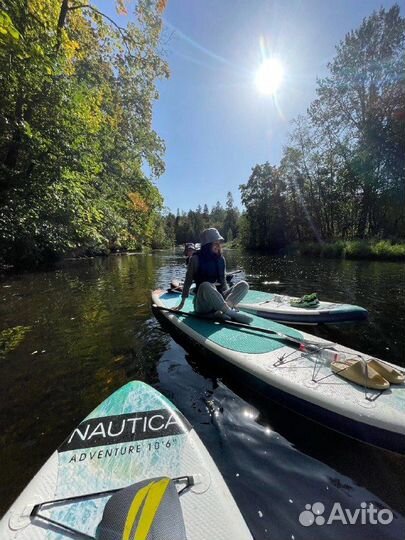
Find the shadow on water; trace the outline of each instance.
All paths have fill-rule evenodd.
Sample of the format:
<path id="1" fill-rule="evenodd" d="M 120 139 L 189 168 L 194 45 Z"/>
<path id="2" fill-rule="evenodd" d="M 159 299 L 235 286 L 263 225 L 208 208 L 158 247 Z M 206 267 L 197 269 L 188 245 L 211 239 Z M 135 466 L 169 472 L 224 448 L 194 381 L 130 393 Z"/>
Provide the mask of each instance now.
<path id="1" fill-rule="evenodd" d="M 71 262 L 54 272 L 20 275 L 0 282 L 0 331 L 8 330 L 7 349 L 0 359 L 0 514 L 8 506 L 36 471 L 76 424 L 105 397 L 129 380 L 138 379 L 154 385 L 174 402 L 195 427 L 227 481 L 255 537 L 277 539 L 403 539 L 405 535 L 405 505 L 404 458 L 368 446 L 333 432 L 263 399 L 239 380 L 194 350 L 187 354 L 161 327 L 150 313 L 150 290 L 167 285 L 172 276 L 183 277 L 184 268 L 181 256 L 167 251 L 155 254 Z M 370 309 L 369 324 L 333 327 L 310 330 L 345 344 L 403 365 L 405 300 L 400 278 L 404 267 L 396 263 L 381 263 L 275 258 L 228 252 L 228 268 L 242 267 L 252 287 L 278 293 L 277 286 L 270 281 L 281 281 L 286 294 L 299 295 L 316 290 L 322 299 L 357 303 Z M 378 508 L 392 507 L 395 520 L 389 525 L 345 525 L 341 524 L 302 526 L 298 519 L 306 504 L 324 503 L 326 516 L 335 502 L 354 511 L 363 502 L 371 502 Z"/>

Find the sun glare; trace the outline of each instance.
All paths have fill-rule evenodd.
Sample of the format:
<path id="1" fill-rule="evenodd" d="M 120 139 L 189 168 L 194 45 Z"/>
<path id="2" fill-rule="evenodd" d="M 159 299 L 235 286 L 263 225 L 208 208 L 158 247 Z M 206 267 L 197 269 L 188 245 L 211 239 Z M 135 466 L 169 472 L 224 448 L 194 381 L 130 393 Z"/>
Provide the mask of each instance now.
<path id="1" fill-rule="evenodd" d="M 269 58 L 262 63 L 257 72 L 255 79 L 256 86 L 259 92 L 266 95 L 274 95 L 279 88 L 283 80 L 284 72 L 281 62 L 276 58 Z"/>

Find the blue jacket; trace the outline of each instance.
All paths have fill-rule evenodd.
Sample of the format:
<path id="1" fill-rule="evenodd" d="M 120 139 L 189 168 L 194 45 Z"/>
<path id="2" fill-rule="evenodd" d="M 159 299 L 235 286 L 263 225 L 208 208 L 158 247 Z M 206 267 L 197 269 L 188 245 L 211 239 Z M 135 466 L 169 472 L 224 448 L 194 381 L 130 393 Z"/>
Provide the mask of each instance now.
<path id="1" fill-rule="evenodd" d="M 223 294 L 228 288 L 225 276 L 226 274 L 226 265 L 224 257 L 222 256 L 218 258 L 212 257 L 206 257 L 202 256 L 200 250 L 192 256 L 188 266 L 182 294 L 183 299 L 188 297 L 190 287 L 193 282 L 195 282 L 198 290 L 199 285 L 205 281 L 219 284 L 218 290 Z"/>
<path id="2" fill-rule="evenodd" d="M 195 278 L 196 285 L 197 291 L 200 284 L 206 281 L 219 284 L 225 279 L 225 260 L 223 256 L 219 257 L 220 258 L 215 257 L 207 258 L 203 256 L 201 252 L 197 252 L 196 255 L 198 258 L 198 267 Z"/>

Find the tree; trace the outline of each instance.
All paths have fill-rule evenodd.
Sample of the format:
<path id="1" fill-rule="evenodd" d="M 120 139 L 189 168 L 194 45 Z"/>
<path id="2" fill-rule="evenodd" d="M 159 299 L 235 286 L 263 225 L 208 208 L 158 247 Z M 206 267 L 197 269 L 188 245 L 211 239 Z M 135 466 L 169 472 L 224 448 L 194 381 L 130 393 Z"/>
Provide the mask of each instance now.
<path id="1" fill-rule="evenodd" d="M 0 7 L 0 79 L 3 91 L 0 100 L 0 255 L 8 262 L 36 262 L 56 256 L 74 247 L 123 243 L 148 244 L 151 225 L 162 205 L 162 199 L 152 182 L 143 175 L 141 167 L 145 160 L 156 177 L 163 171 L 163 143 L 151 127 L 153 100 L 157 98 L 155 80 L 168 74 L 167 67 L 157 53 L 161 23 L 160 2 L 140 0 L 136 6 L 137 24 L 122 28 L 88 2 L 82 4 L 64 0 L 11 0 Z M 137 210 L 128 196 L 132 193 L 137 194 Z M 149 208 L 147 213 L 140 211 L 142 201 Z"/>
<path id="2" fill-rule="evenodd" d="M 187 242 L 198 242 L 200 238 L 200 234 L 202 230 L 208 227 L 215 227 L 222 233 L 227 241 L 230 241 L 236 237 L 239 229 L 239 220 L 240 218 L 239 211 L 234 205 L 232 194 L 228 191 L 227 200 L 227 206 L 225 210 L 219 201 L 212 208 L 210 212 L 206 203 L 202 208 L 200 204 L 195 211 L 189 209 L 188 213 L 177 211 L 177 215 L 174 219 L 175 242 L 178 244 L 183 244 Z M 168 217 L 166 223 L 168 227 L 171 224 Z"/>
<path id="3" fill-rule="evenodd" d="M 405 19 L 400 16 L 400 7 L 395 5 L 388 10 L 382 8 L 363 21 L 359 28 L 349 33 L 338 46 L 336 56 L 329 65 L 330 75 L 318 82 L 318 98 L 310 107 L 309 119 L 325 138 L 330 140 L 344 164 L 345 178 L 352 177 L 357 186 L 355 201 L 358 208 L 356 235 L 361 237 L 374 236 L 383 231 L 390 234 L 397 232 L 398 227 L 405 234 L 405 220 L 403 216 L 405 173 L 405 127 L 402 117 L 405 104 L 405 86 L 401 83 L 405 76 L 404 58 L 405 38 Z"/>
<path id="4" fill-rule="evenodd" d="M 257 165 L 253 168 L 249 179 L 247 183 L 240 186 L 242 201 L 246 209 L 246 216 L 249 226 L 244 230 L 248 232 L 246 247 L 257 249 L 268 249 L 271 251 L 276 251 L 285 246 L 285 225 L 286 219 L 285 196 L 285 186 L 279 170 L 268 163 L 262 165 Z"/>
<path id="5" fill-rule="evenodd" d="M 402 117 L 405 106 L 405 86 L 401 83 L 405 78 L 405 19 L 401 17 L 399 7 L 396 5 L 387 10 L 382 8 L 363 21 L 359 28 L 349 33 L 338 46 L 335 58 L 329 64 L 329 75 L 318 82 L 317 96 L 305 117 L 301 116 L 294 121 L 288 144 L 284 149 L 280 167 L 273 167 L 267 164 L 255 166 L 248 182 L 241 186 L 242 200 L 247 210 L 240 222 L 242 243 L 247 246 L 271 248 L 295 241 L 327 241 L 339 239 L 370 238 L 405 238 L 405 124 Z"/>
<path id="6" fill-rule="evenodd" d="M 211 226 L 216 228 L 220 231 L 223 230 L 224 226 L 225 216 L 225 211 L 220 202 L 218 200 L 216 204 L 212 209 L 210 215 L 210 222 Z"/>
<path id="7" fill-rule="evenodd" d="M 227 195 L 225 217 L 223 226 L 226 236 L 226 240 L 230 241 L 237 236 L 238 232 L 239 211 L 234 205 L 233 197 L 231 192 L 228 192 Z M 228 234 L 230 230 L 230 235 Z"/>
<path id="8" fill-rule="evenodd" d="M 202 215 L 204 225 L 204 229 L 209 227 L 210 221 L 209 211 L 208 206 L 207 204 L 204 204 Z"/>

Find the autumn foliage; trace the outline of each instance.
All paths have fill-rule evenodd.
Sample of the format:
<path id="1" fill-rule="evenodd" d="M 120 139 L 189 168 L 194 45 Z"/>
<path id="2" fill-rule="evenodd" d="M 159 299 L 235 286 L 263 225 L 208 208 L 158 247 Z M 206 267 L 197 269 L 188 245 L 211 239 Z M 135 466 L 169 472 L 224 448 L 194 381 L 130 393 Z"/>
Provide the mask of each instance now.
<path id="1" fill-rule="evenodd" d="M 117 1 L 118 14 L 113 18 L 103 13 L 92 3 L 67 0 L 11 0 L 0 3 L 0 228 L 0 262 L 23 266 L 53 259 L 69 251 L 115 247 L 140 247 L 151 243 L 154 220 L 158 219 L 162 203 L 160 193 L 152 181 L 142 172 L 144 163 L 154 178 L 164 171 L 163 153 L 165 145 L 151 127 L 153 101 L 158 97 L 155 85 L 156 79 L 169 76 L 167 65 L 159 56 L 162 2 L 140 0 L 134 5 L 130 2 Z"/>

